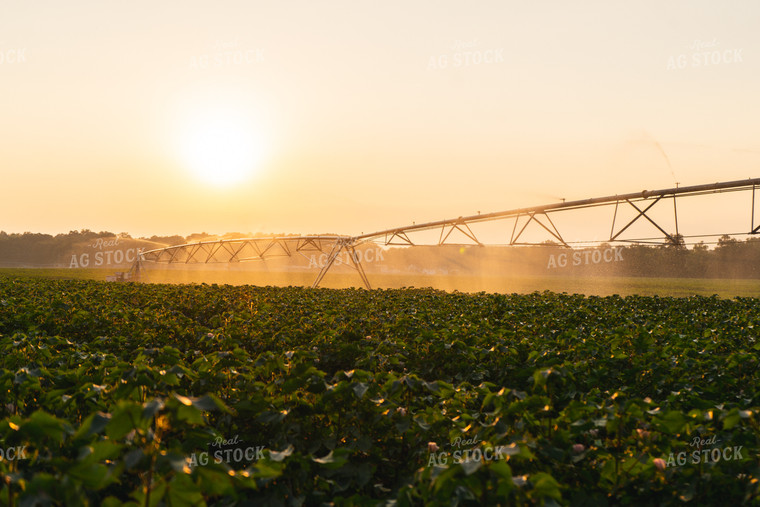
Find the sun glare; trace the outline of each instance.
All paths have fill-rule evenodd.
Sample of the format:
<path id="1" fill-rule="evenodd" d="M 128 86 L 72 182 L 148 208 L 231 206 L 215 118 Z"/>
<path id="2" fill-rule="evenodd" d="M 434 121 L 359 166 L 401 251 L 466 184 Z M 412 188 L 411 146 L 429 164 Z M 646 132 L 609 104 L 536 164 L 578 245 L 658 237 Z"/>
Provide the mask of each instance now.
<path id="1" fill-rule="evenodd" d="M 181 153 L 185 166 L 202 182 L 219 186 L 228 186 L 250 179 L 257 171 L 262 155 L 262 138 L 255 130 L 250 121 L 236 114 L 227 113 L 225 114 L 211 114 L 192 120 L 187 124 L 181 137 Z"/>

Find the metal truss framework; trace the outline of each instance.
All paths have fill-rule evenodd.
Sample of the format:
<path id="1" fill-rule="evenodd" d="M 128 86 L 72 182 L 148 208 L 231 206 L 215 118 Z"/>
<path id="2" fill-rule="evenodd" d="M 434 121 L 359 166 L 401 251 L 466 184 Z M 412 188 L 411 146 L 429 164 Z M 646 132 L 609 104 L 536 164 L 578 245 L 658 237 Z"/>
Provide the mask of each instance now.
<path id="1" fill-rule="evenodd" d="M 142 260 L 162 263 L 203 263 L 240 262 L 262 260 L 272 257 L 288 257 L 310 251 L 325 252 L 333 243 L 345 237 L 336 235 L 316 235 L 312 236 L 291 236 L 256 238 L 225 239 L 221 240 L 200 242 L 174 246 L 143 252 Z"/>
<path id="2" fill-rule="evenodd" d="M 760 178 L 648 191 L 565 202 L 455 218 L 396 228 L 356 236 L 338 235 L 284 236 L 264 238 L 247 238 L 200 242 L 174 246 L 143 252 L 133 269 L 139 269 L 142 262 L 171 263 L 224 263 L 263 260 L 272 257 L 289 257 L 306 252 L 319 252 L 327 255 L 327 259 L 312 286 L 316 288 L 334 264 L 340 253 L 345 251 L 366 288 L 372 288 L 355 249 L 366 241 L 385 246 L 413 246 L 431 243 L 416 242 L 409 236 L 415 233 L 440 229 L 437 244 L 483 245 L 469 226 L 481 222 L 515 219 L 508 245 L 538 245 L 520 240 L 527 228 L 534 223 L 548 233 L 552 241 L 565 247 L 571 248 L 551 218 L 551 214 L 596 207 L 615 206 L 608 242 L 621 242 L 681 245 L 686 238 L 702 237 L 697 235 L 686 236 L 679 233 L 677 199 L 724 192 L 747 191 L 752 192 L 750 226 L 746 232 L 732 233 L 727 235 L 750 235 L 760 233 L 760 224 L 755 225 L 755 189 L 760 186 Z M 667 232 L 665 225 L 657 222 L 648 213 L 658 203 L 670 200 L 673 206 L 673 232 Z M 622 234 L 641 218 L 649 222 L 662 236 L 630 239 L 622 239 Z M 636 216 L 622 225 L 618 224 L 618 214 L 620 206 L 633 208 Z M 454 243 L 453 237 L 465 237 L 468 243 Z"/>
<path id="3" fill-rule="evenodd" d="M 365 286 L 370 289 L 370 284 L 356 251 L 357 243 L 350 236 L 330 235 L 311 235 L 309 236 L 279 236 L 260 238 L 225 239 L 213 241 L 202 241 L 195 243 L 172 246 L 143 252 L 132 268 L 137 275 L 144 269 L 143 262 L 174 264 L 205 263 L 203 264 L 260 261 L 276 257 L 291 257 L 298 254 L 308 259 L 306 252 L 327 254 L 327 261 L 312 286 L 316 288 L 341 252 L 346 251 L 351 262 L 350 266 L 356 270 Z"/>

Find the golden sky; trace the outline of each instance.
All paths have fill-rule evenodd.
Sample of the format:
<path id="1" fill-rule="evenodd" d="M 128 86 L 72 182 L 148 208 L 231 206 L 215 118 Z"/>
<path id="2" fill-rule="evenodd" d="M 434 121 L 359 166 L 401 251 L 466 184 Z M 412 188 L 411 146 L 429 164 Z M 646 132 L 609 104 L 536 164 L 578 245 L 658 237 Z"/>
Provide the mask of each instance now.
<path id="1" fill-rule="evenodd" d="M 522 1 L 186 1 L 3 1 L 0 7 L 0 230 L 59 233 L 84 228 L 140 235 L 240 232 L 359 233 L 463 215 L 619 193 L 760 176 L 760 92 L 760 3 L 753 1 L 534 2 Z"/>

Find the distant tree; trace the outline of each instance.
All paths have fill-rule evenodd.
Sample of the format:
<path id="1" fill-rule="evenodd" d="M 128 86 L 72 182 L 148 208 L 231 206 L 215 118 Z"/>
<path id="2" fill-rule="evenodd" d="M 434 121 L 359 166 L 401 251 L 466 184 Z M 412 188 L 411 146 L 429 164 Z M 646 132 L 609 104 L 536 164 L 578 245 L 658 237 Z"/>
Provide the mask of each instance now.
<path id="1" fill-rule="evenodd" d="M 726 234 L 725 234 L 719 238 L 717 245 L 717 249 L 722 249 L 734 247 L 739 243 L 736 239 Z"/>
<path id="2" fill-rule="evenodd" d="M 185 238 L 188 243 L 190 242 L 197 241 L 201 241 L 211 236 L 208 233 L 204 232 L 200 233 L 194 233 L 190 235 Z"/>
<path id="3" fill-rule="evenodd" d="M 152 242 L 164 244 L 170 246 L 176 245 L 180 245 L 186 243 L 186 241 L 184 237 L 178 235 L 168 236 L 158 236 L 154 235 L 149 238 L 139 238 Z"/>
<path id="4" fill-rule="evenodd" d="M 671 235 L 671 238 L 668 246 L 679 249 L 684 248 L 685 246 L 684 236 L 682 234 L 678 233 L 678 234 Z"/>

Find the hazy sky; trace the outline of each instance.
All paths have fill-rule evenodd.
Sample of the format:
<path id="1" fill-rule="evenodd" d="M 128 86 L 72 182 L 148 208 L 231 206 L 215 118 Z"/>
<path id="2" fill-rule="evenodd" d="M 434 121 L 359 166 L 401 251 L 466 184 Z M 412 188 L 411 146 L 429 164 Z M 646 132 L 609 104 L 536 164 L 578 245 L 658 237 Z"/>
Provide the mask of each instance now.
<path id="1" fill-rule="evenodd" d="M 0 230 L 56 233 L 85 228 L 141 235 L 233 231 L 357 233 L 431 220 L 570 199 L 743 178 L 760 177 L 760 35 L 760 1 L 529 2 L 265 1 L 1 1 L 0 13 Z"/>

